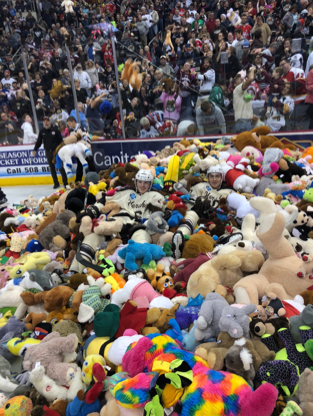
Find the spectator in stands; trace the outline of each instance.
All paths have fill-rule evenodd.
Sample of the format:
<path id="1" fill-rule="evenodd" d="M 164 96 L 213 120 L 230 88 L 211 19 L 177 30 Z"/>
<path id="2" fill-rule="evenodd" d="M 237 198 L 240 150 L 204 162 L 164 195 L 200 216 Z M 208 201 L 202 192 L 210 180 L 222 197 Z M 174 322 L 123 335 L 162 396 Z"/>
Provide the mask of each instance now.
<path id="1" fill-rule="evenodd" d="M 223 113 L 221 109 L 216 105 L 208 101 L 204 101 L 196 110 L 196 122 L 198 129 L 199 135 L 216 134 L 226 134 L 226 125 Z"/>
<path id="2" fill-rule="evenodd" d="M 0 128 L 1 134 L 0 136 L 1 140 L 1 144 L 7 144 L 14 145 L 18 144 L 18 134 L 19 132 L 15 123 L 11 120 L 9 120 L 8 115 L 5 113 L 3 111 L 0 115 Z"/>
<path id="3" fill-rule="evenodd" d="M 251 84 L 255 79 L 255 72 L 256 68 L 252 67 L 249 71 L 248 75 L 247 80 L 242 79 L 242 75 L 240 74 L 236 75 L 235 79 L 233 97 L 234 102 L 233 103 L 235 114 L 235 119 L 236 123 L 235 130 L 238 133 L 248 130 L 249 131 L 252 127 L 251 120 L 253 116 L 252 101 L 252 97 L 248 95 L 246 91 Z"/>
<path id="4" fill-rule="evenodd" d="M 309 105 L 307 110 L 307 114 L 308 114 L 310 120 L 309 129 L 313 129 L 313 116 L 312 118 L 313 110 L 313 65 L 311 65 L 309 69 L 309 71 L 306 78 L 306 85 L 308 93 L 307 94 L 305 102 Z"/>
<path id="5" fill-rule="evenodd" d="M 263 22 L 263 17 L 261 16 L 257 16 L 255 25 L 254 26 L 251 32 L 256 38 L 256 31 L 261 30 L 262 32 L 262 37 L 257 38 L 262 41 L 263 45 L 269 45 L 270 43 L 272 32 L 268 25 L 268 24 Z"/>

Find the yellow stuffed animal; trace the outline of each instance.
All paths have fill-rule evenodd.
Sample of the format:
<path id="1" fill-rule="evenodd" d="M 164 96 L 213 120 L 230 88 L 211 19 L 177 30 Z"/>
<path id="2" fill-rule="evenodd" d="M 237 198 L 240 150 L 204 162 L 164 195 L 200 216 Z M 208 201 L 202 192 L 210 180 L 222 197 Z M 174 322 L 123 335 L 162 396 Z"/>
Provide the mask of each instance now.
<path id="1" fill-rule="evenodd" d="M 4 267 L 9 273 L 9 277 L 10 279 L 19 278 L 27 271 L 33 269 L 38 269 L 42 270 L 46 264 L 47 265 L 51 261 L 50 257 L 47 253 L 43 252 L 35 252 L 37 253 L 32 253 L 28 255 L 25 263 L 13 267 L 11 266 Z"/>
<path id="2" fill-rule="evenodd" d="M 92 354 L 87 356 L 84 360 L 84 361 L 82 369 L 82 381 L 88 386 L 90 385 L 93 379 L 92 368 L 95 363 L 99 363 L 102 367 L 106 367 L 106 362 L 104 358 L 101 355 L 97 354 Z"/>
<path id="3" fill-rule="evenodd" d="M 106 183 L 101 181 L 97 184 L 93 184 L 91 181 L 89 184 L 88 192 L 94 194 L 92 195 L 96 196 L 98 192 L 106 190 Z"/>

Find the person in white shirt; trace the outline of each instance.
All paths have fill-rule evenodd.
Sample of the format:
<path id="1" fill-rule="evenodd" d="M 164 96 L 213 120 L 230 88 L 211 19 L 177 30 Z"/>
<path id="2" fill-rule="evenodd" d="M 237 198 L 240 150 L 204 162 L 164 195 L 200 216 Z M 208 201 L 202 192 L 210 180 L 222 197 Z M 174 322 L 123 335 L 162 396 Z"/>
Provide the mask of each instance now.
<path id="1" fill-rule="evenodd" d="M 3 86 L 6 84 L 10 84 L 11 87 L 12 85 L 12 83 L 17 81 L 15 79 L 11 78 L 10 73 L 10 71 L 9 70 L 5 70 L 4 73 L 4 78 L 1 79 L 1 82 Z"/>
<path id="2" fill-rule="evenodd" d="M 87 72 L 86 72 L 82 70 L 82 66 L 79 62 L 76 67 L 74 71 L 73 77 L 74 79 L 78 79 L 80 82 L 80 87 L 86 89 L 90 94 L 90 90 L 92 86 L 92 83 L 90 77 Z"/>
<path id="3" fill-rule="evenodd" d="M 227 43 L 228 47 L 233 46 L 231 47 L 235 47 L 235 45 L 236 45 L 238 41 L 236 39 L 235 40 L 233 35 L 230 31 L 227 36 Z"/>
<path id="4" fill-rule="evenodd" d="M 215 83 L 215 71 L 211 66 L 211 60 L 207 57 L 205 57 L 203 62 L 203 66 L 201 69 L 202 73 L 197 75 L 197 79 L 201 81 L 200 90 L 201 94 L 205 92 L 209 93 L 213 87 Z"/>
<path id="5" fill-rule="evenodd" d="M 149 118 L 143 117 L 140 121 L 142 128 L 140 132 L 140 138 L 153 138 L 159 136 L 159 134 L 157 130 L 152 126 L 151 125 L 148 119 Z"/>
<path id="6" fill-rule="evenodd" d="M 255 79 L 255 74 L 256 68 L 252 67 L 248 74 L 248 78 L 245 80 L 242 79 L 241 74 L 236 75 L 234 84 L 235 88 L 233 94 L 233 105 L 235 113 L 235 123 L 236 121 L 235 130 L 236 133 L 240 133 L 246 131 L 250 131 L 252 127 L 251 120 L 253 116 L 253 112 L 252 101 L 253 97 L 246 92 L 250 85 Z"/>
<path id="7" fill-rule="evenodd" d="M 23 139 L 17 138 L 24 144 L 32 144 L 36 143 L 37 139 L 38 139 L 38 135 L 34 133 L 32 124 L 32 120 L 30 116 L 28 115 L 24 115 L 23 118 L 24 123 L 22 124 L 21 129 L 22 129 L 24 133 L 23 135 Z"/>
<path id="8" fill-rule="evenodd" d="M 283 90 L 279 99 L 275 98 L 273 100 L 273 106 L 270 117 L 266 121 L 266 125 L 270 127 L 272 132 L 276 132 L 286 125 L 285 117 L 291 113 L 294 109 L 295 104 L 293 99 L 290 95 L 290 91 L 291 87 L 290 83 L 286 82 Z"/>

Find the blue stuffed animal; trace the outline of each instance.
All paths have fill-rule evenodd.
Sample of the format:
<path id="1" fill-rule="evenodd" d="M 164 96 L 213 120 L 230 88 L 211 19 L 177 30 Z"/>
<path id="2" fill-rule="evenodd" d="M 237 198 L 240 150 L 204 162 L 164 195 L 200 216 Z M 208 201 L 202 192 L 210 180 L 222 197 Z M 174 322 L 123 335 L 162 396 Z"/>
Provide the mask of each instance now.
<path id="1" fill-rule="evenodd" d="M 177 340 L 182 343 L 183 339 L 183 336 L 180 328 L 176 320 L 174 319 L 170 319 L 168 323 L 172 328 L 166 331 L 165 334 L 171 337 L 172 339 Z"/>
<path id="2" fill-rule="evenodd" d="M 168 323 L 172 328 L 166 331 L 165 334 L 176 340 L 180 342 L 185 350 L 190 351 L 194 351 L 196 346 L 198 342 L 195 338 L 194 333 L 196 327 L 195 322 L 196 324 L 196 320 L 195 319 L 194 324 L 192 328 L 191 328 L 189 332 L 185 331 L 181 331 L 180 327 L 175 319 L 170 319 Z"/>
<path id="3" fill-rule="evenodd" d="M 135 260 L 141 260 L 142 258 L 144 264 L 149 264 L 153 260 L 158 260 L 167 255 L 158 245 L 145 243 L 137 243 L 130 239 L 128 246 L 119 251 L 118 256 L 123 260 L 125 260 L 124 267 L 130 271 L 134 271 L 138 269 L 138 265 L 136 264 Z"/>

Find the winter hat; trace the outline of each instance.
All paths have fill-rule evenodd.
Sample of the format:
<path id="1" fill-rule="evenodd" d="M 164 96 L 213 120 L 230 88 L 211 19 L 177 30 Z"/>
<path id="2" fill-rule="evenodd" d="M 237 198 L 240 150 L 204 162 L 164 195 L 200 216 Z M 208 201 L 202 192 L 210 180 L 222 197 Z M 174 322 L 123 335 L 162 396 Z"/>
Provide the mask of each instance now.
<path id="1" fill-rule="evenodd" d="M 250 44 L 248 40 L 245 40 L 242 45 L 242 48 L 247 47 L 249 48 L 250 46 Z"/>
<path id="2" fill-rule="evenodd" d="M 112 104 L 108 101 L 105 101 L 103 102 L 102 102 L 99 109 L 101 114 L 106 115 L 104 114 L 108 114 L 111 110 L 112 108 Z"/>
<path id="3" fill-rule="evenodd" d="M 101 312 L 109 305 L 110 301 L 107 298 L 101 299 L 101 291 L 97 285 L 93 285 L 84 291 L 82 298 L 82 303 L 80 304 L 78 318 L 78 322 L 85 323 L 91 320 L 97 313 Z"/>
<path id="4" fill-rule="evenodd" d="M 99 312 L 95 317 L 94 322 L 94 331 L 97 337 L 106 337 L 113 338 L 117 331 L 119 327 L 120 314 L 118 305 L 109 304 L 103 312 Z"/>

